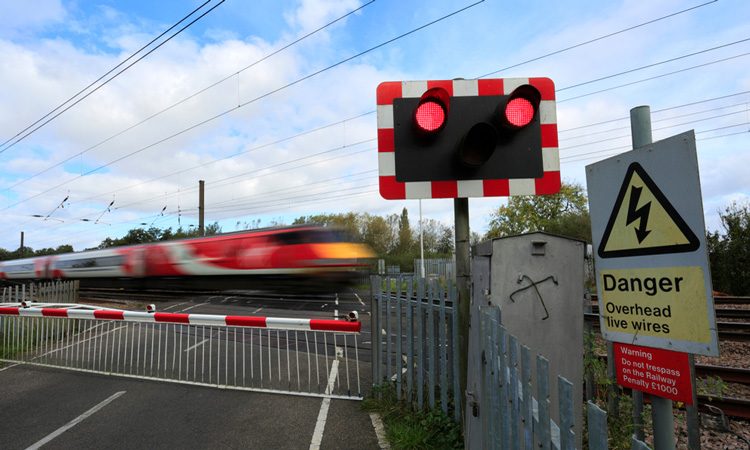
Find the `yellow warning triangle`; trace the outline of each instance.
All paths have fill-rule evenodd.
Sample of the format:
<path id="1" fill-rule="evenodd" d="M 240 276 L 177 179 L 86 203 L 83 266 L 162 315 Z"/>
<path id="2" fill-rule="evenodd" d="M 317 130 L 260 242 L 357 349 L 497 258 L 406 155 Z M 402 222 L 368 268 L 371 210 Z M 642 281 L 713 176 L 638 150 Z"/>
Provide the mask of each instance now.
<path id="1" fill-rule="evenodd" d="M 632 163 L 627 171 L 598 249 L 599 257 L 606 258 L 649 255 L 696 251 L 700 245 L 696 236 L 642 167 L 637 163 Z"/>

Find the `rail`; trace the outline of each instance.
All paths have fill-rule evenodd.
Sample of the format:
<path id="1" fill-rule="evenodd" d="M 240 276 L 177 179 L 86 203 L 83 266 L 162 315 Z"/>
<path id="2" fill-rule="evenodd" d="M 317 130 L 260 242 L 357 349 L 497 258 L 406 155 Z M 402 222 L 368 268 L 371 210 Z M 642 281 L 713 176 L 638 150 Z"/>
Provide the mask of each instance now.
<path id="1" fill-rule="evenodd" d="M 130 311 L 73 304 L 57 305 L 25 302 L 21 304 L 0 304 L 0 362 L 37 365 L 104 374 L 225 388 L 332 398 L 362 399 L 357 338 L 362 323 L 333 320 Z"/>

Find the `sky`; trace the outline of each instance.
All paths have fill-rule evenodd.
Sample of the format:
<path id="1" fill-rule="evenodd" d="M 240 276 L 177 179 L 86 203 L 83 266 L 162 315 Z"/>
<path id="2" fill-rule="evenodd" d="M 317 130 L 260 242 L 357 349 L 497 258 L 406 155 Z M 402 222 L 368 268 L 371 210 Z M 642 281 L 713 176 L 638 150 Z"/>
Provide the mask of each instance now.
<path id="1" fill-rule="evenodd" d="M 190 228 L 198 225 L 198 180 L 205 180 L 205 223 L 218 222 L 224 231 L 291 223 L 298 216 L 347 212 L 387 215 L 407 208 L 413 225 L 419 220 L 419 200 L 386 201 L 378 194 L 375 89 L 383 81 L 494 77 L 547 77 L 555 81 L 562 180 L 586 186 L 585 166 L 630 149 L 629 110 L 635 106 L 650 105 L 654 141 L 693 129 L 696 133 L 704 212 L 707 230 L 721 230 L 719 213 L 733 202 L 750 202 L 750 2 L 743 0 L 582 1 L 332 0 L 86 1 L 38 0 L 31 2 L 0 1 L 0 168 L 0 248 L 17 249 L 23 230 L 26 246 L 36 249 L 69 244 L 79 251 L 138 227 Z M 485 234 L 491 214 L 507 198 L 470 198 L 470 229 Z M 452 200 L 422 200 L 422 216 L 453 226 Z M 132 55 L 201 5 L 199 11 L 140 53 Z M 205 15 L 171 39 L 166 38 L 207 11 Z"/>

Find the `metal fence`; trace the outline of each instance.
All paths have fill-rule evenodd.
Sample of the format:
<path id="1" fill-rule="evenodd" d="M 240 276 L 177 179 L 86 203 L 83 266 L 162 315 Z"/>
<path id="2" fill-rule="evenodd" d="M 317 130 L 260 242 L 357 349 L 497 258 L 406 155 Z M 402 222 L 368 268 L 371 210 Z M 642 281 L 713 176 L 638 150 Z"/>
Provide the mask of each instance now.
<path id="1" fill-rule="evenodd" d="M 480 411 L 485 411 L 481 416 L 481 433 L 477 436 L 469 436 L 472 448 L 514 449 L 529 448 L 572 450 L 576 448 L 574 408 L 580 408 L 580 401 L 574 397 L 572 384 L 562 376 L 550 374 L 549 363 L 545 357 L 537 354 L 532 361 L 532 350 L 521 343 L 501 325 L 497 308 L 482 308 L 480 314 L 480 328 L 482 360 Z M 588 431 L 587 440 L 589 450 L 604 450 L 608 448 L 607 413 L 589 400 L 587 404 Z M 552 405 L 549 400 L 552 383 L 557 383 L 558 405 Z M 633 438 L 631 449 L 636 450 L 647 450 L 646 444 Z M 559 424 L 551 419 L 554 410 L 559 418 Z"/>
<path id="2" fill-rule="evenodd" d="M 456 287 L 450 282 L 445 284 L 413 277 L 376 277 L 372 278 L 373 293 L 372 310 L 372 356 L 373 384 L 386 384 L 395 387 L 397 397 L 412 404 L 416 408 L 439 408 L 458 422 L 462 421 L 458 379 L 458 318 L 453 306 L 457 304 Z M 497 309 L 485 308 L 480 311 L 481 366 L 469 370 L 481 370 L 481 395 L 476 404 L 467 404 L 468 413 L 480 416 L 479 432 L 467 435 L 468 448 L 509 449 L 529 448 L 571 450 L 576 448 L 574 408 L 581 408 L 581 402 L 573 397 L 573 385 L 563 377 L 550 374 L 548 360 L 539 354 L 532 357 L 532 350 L 506 331 L 500 322 Z M 608 449 L 607 413 L 591 402 L 587 403 L 588 428 L 587 443 L 591 450 Z M 549 403 L 551 383 L 556 383 L 559 400 L 557 406 Z M 633 439 L 632 450 L 647 450 L 646 444 Z M 560 418 L 559 424 L 550 418 L 556 415 Z"/>
<path id="3" fill-rule="evenodd" d="M 19 305 L 0 305 L 0 362 L 26 364 L 121 376 L 225 388 L 335 398 L 362 399 L 359 373 L 358 322 L 281 318 L 125 311 L 79 305 L 49 307 L 27 302 L 26 307 Z"/>
<path id="4" fill-rule="evenodd" d="M 77 303 L 79 298 L 79 280 L 72 281 L 53 281 L 41 283 L 34 283 L 2 287 L 0 295 L 0 303 L 31 301 L 46 303 Z"/>
<path id="5" fill-rule="evenodd" d="M 433 258 L 424 260 L 425 272 L 425 276 L 432 279 L 433 277 L 440 278 L 447 280 L 456 280 L 456 275 L 455 260 L 446 258 Z M 414 274 L 421 274 L 421 265 L 422 263 L 420 259 L 414 259 L 413 264 L 414 270 Z"/>
<path id="6" fill-rule="evenodd" d="M 461 420 L 460 402 L 454 402 L 459 391 L 457 350 L 458 346 L 458 318 L 453 307 L 458 296 L 454 284 L 441 285 L 435 280 L 426 281 L 420 278 L 408 277 L 373 277 L 372 334 L 373 381 L 376 385 L 391 381 L 395 384 L 397 398 L 412 402 L 420 409 L 427 405 L 431 408 L 438 406 L 447 414 L 452 413 L 457 422 Z"/>

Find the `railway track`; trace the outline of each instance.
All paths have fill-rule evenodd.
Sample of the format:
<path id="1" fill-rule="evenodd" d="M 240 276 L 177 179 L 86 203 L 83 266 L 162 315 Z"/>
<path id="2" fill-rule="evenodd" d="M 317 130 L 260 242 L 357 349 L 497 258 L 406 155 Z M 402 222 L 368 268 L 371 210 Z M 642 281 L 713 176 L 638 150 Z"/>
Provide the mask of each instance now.
<path id="1" fill-rule="evenodd" d="M 283 292 L 285 293 L 250 290 L 223 291 L 213 290 L 144 290 L 136 291 L 132 290 L 101 288 L 80 288 L 79 297 L 86 300 L 123 302 L 141 302 L 168 301 L 183 298 L 197 298 L 204 299 L 212 297 L 228 297 L 251 300 L 259 300 L 267 302 L 312 301 L 331 301 L 338 294 L 332 293 L 321 294 L 317 293 Z"/>

